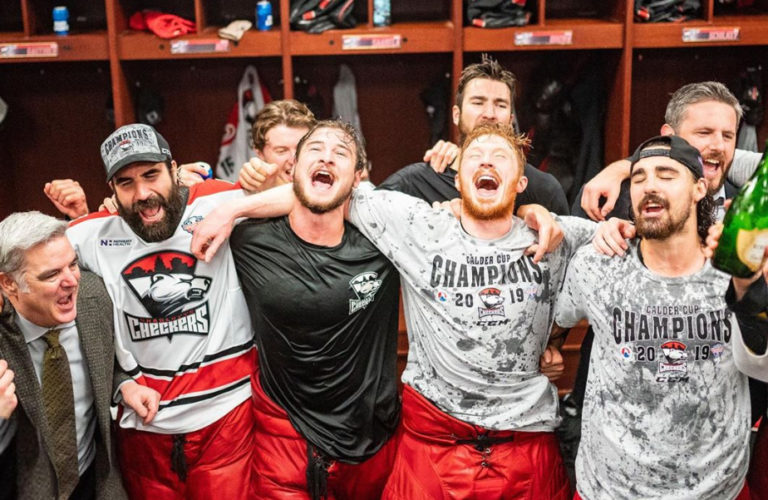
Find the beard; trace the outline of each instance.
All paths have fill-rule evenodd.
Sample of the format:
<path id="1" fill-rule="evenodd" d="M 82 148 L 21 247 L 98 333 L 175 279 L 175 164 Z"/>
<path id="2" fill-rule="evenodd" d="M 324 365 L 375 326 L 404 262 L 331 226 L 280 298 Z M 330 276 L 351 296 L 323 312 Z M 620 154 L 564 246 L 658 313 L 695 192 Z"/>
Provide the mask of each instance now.
<path id="1" fill-rule="evenodd" d="M 501 200 L 491 203 L 483 203 L 477 200 L 472 194 L 469 189 L 464 189 L 465 183 L 461 182 L 459 188 L 460 196 L 462 203 L 464 209 L 469 216 L 475 219 L 487 221 L 511 217 L 513 212 L 516 198 L 516 194 L 514 191 L 505 193 Z"/>
<path id="2" fill-rule="evenodd" d="M 667 200 L 655 195 L 646 195 L 638 205 L 638 208 L 634 210 L 635 227 L 637 236 L 641 238 L 664 240 L 677 233 L 683 229 L 691 214 L 690 210 L 673 213 L 669 212 L 669 204 Z M 662 206 L 668 215 L 662 218 L 656 218 L 650 219 L 642 216 L 641 209 L 648 202 L 652 202 Z"/>
<path id="3" fill-rule="evenodd" d="M 347 188 L 340 191 L 336 197 L 324 203 L 320 203 L 310 200 L 303 186 L 296 180 L 294 180 L 293 187 L 294 192 L 300 204 L 309 210 L 314 214 L 320 215 L 334 210 L 342 205 L 351 195 L 353 188 L 352 182 Z"/>
<path id="4" fill-rule="evenodd" d="M 726 165 L 726 159 L 725 154 L 724 154 L 718 152 L 711 154 L 701 158 L 706 166 L 706 160 L 714 160 L 719 161 L 720 165 L 722 165 L 720 173 L 720 177 L 715 180 L 710 181 L 709 177 L 704 176 L 708 186 L 707 191 L 708 194 L 713 196 L 717 194 L 717 193 L 724 184 L 727 178 L 727 174 L 732 164 L 732 162 Z M 706 167 L 702 167 L 704 168 L 706 171 Z"/>
<path id="5" fill-rule="evenodd" d="M 462 146 L 468 134 L 477 126 L 491 124 L 496 122 L 492 120 L 482 120 L 478 121 L 475 125 L 465 123 L 462 118 L 462 114 L 460 112 L 459 117 L 458 129 L 459 131 L 459 146 Z"/>
<path id="6" fill-rule="evenodd" d="M 173 183 L 167 199 L 155 193 L 149 199 L 136 201 L 128 208 L 124 207 L 116 196 L 118 213 L 126 222 L 133 231 L 146 242 L 156 242 L 166 240 L 172 236 L 179 224 L 182 215 L 187 191 L 187 187 L 181 187 Z M 140 210 L 158 208 L 160 206 L 164 211 L 163 219 L 152 224 L 146 225 L 141 218 Z"/>

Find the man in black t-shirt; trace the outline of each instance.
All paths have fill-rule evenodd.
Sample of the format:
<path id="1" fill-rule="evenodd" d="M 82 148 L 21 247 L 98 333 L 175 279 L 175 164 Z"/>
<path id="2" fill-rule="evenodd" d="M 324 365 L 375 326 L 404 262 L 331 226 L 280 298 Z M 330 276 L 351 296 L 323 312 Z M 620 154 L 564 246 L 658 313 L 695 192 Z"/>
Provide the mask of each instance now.
<path id="1" fill-rule="evenodd" d="M 392 438 L 399 423 L 400 409 L 396 376 L 399 275 L 392 265 L 358 230 L 344 221 L 344 207 L 366 163 L 364 148 L 354 129 L 337 123 L 322 122 L 312 128 L 298 144 L 293 187 L 299 201 L 287 217 L 241 223 L 229 239 L 237 271 L 250 311 L 259 352 L 259 371 L 253 378 L 256 419 L 254 470 L 259 498 L 320 497 L 328 496 L 339 499 L 378 498 L 391 469 L 397 442 Z"/>
<path id="2" fill-rule="evenodd" d="M 490 57 L 484 56 L 482 62 L 468 66 L 462 72 L 456 95 L 456 103 L 453 107 L 453 121 L 459 130 L 461 144 L 469 132 L 481 123 L 497 123 L 510 124 L 514 121 L 513 103 L 516 81 L 515 76 Z M 455 160 L 456 147 L 441 141 L 425 157 L 445 154 L 451 163 L 445 171 L 438 172 L 425 162 L 411 164 L 394 173 L 377 187 L 381 189 L 399 191 L 424 200 L 430 203 L 446 201 L 460 197 L 455 182 L 458 165 Z M 528 178 L 527 188 L 517 197 L 515 209 L 527 204 L 539 204 L 560 215 L 569 215 L 569 206 L 561 185 L 553 176 L 526 163 L 523 174 Z"/>

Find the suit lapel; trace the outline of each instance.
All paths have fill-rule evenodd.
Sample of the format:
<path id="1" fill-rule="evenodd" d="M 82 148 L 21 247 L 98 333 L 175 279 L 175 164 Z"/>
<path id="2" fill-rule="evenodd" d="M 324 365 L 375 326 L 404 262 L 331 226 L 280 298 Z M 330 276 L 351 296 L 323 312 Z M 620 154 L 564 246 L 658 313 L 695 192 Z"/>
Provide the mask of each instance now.
<path id="1" fill-rule="evenodd" d="M 78 300 L 78 314 L 76 320 L 80 344 L 86 361 L 90 379 L 94 393 L 94 401 L 110 401 L 109 389 L 112 383 L 111 377 L 105 369 L 108 363 L 112 363 L 112 359 L 106 359 L 107 355 L 104 349 L 104 341 L 102 337 L 106 332 L 92 319 L 99 317 L 104 306 L 88 294 L 88 287 L 82 286 L 82 281 Z M 106 339 L 111 342 L 112 338 Z M 105 400 L 105 391 L 107 391 Z"/>
<path id="2" fill-rule="evenodd" d="M 0 357 L 4 358 L 15 373 L 16 394 L 20 404 L 27 416 L 39 433 L 46 449 L 50 451 L 48 440 L 50 433 L 43 406 L 41 389 L 26 342 L 22 333 L 15 322 L 15 312 L 9 301 L 5 298 L 3 309 L 0 315 Z"/>

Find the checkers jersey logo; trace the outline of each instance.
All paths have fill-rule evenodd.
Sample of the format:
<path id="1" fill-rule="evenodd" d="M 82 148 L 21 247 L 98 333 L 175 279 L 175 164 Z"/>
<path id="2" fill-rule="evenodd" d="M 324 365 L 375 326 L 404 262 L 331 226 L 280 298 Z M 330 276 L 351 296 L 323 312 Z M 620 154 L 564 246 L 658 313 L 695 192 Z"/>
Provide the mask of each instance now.
<path id="1" fill-rule="evenodd" d="M 480 319 L 481 319 L 487 316 L 505 316 L 504 309 L 502 305 L 504 301 L 501 290 L 497 288 L 490 287 L 481 290 L 478 294 L 481 301 L 485 307 L 478 307 L 478 314 Z"/>
<path id="2" fill-rule="evenodd" d="M 124 313 L 132 340 L 137 341 L 148 340 L 161 337 L 167 337 L 170 343 L 174 334 L 208 335 L 210 320 L 207 296 L 212 280 L 208 277 L 195 275 L 197 260 L 193 255 L 181 252 L 172 252 L 160 251 L 143 256 L 128 264 L 121 272 L 122 277 L 131 291 L 143 305 L 150 317 L 140 316 Z"/>
<path id="3" fill-rule="evenodd" d="M 371 271 L 360 273 L 350 280 L 349 284 L 356 298 L 349 300 L 349 313 L 350 315 L 362 309 L 365 309 L 373 300 L 377 292 L 380 288 L 382 284 L 382 280 L 378 278 L 378 273 Z"/>

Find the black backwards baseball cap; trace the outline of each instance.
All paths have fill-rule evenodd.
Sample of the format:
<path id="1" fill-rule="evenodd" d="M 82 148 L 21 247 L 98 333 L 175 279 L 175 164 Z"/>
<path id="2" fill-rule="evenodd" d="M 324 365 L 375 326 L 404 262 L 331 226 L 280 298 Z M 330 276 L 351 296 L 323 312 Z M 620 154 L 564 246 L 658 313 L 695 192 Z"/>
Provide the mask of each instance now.
<path id="1" fill-rule="evenodd" d="M 682 138 L 674 135 L 664 135 L 654 137 L 643 142 L 629 159 L 631 163 L 631 170 L 638 161 L 645 158 L 661 156 L 670 158 L 680 163 L 689 169 L 693 174 L 696 179 L 703 178 L 703 162 L 699 151 Z M 649 143 L 654 145 L 649 147 Z"/>
<path id="2" fill-rule="evenodd" d="M 144 124 L 130 124 L 119 128 L 114 132 L 102 143 L 100 151 L 105 167 L 108 181 L 122 168 L 135 162 L 166 162 L 172 159 L 171 151 L 167 142 L 152 126 Z"/>

